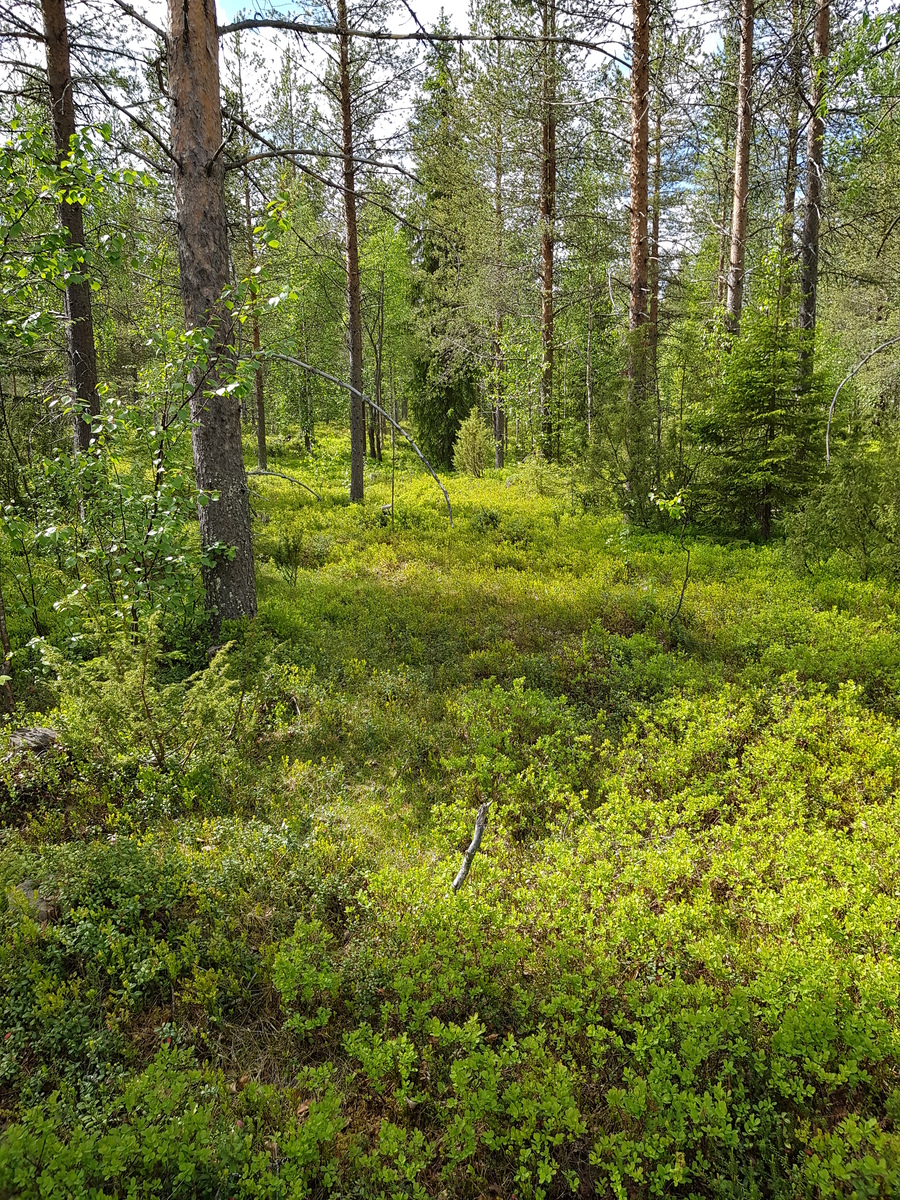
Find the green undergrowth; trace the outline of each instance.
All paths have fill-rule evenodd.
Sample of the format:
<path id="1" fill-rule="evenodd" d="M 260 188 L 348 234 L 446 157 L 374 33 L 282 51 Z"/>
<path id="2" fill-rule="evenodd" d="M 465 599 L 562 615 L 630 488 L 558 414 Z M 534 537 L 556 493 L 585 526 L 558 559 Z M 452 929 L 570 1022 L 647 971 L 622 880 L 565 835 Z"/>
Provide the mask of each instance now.
<path id="1" fill-rule="evenodd" d="M 7 897 L 0 944 L 0 1197 L 519 1197 L 891 1197 L 900 1194 L 900 645 L 895 589 L 828 571 L 801 579 L 778 550 L 692 540 L 688 584 L 678 538 L 640 535 L 585 505 L 573 480 L 533 465 L 449 480 L 454 527 L 436 487 L 401 454 L 391 529 L 389 463 L 370 469 L 365 508 L 344 503 L 343 459 L 327 436 L 309 458 L 276 446 L 273 467 L 315 486 L 321 501 L 280 479 L 253 477 L 262 614 L 254 626 L 230 628 L 208 667 L 172 647 L 163 628 L 82 662 L 46 650 L 44 684 L 63 746 L 37 759 L 11 749 L 0 765 L 0 882 Z M 450 888 L 480 805 L 490 803 L 483 844 L 459 893 Z M 47 902 L 40 912 L 21 885 L 27 879 Z"/>

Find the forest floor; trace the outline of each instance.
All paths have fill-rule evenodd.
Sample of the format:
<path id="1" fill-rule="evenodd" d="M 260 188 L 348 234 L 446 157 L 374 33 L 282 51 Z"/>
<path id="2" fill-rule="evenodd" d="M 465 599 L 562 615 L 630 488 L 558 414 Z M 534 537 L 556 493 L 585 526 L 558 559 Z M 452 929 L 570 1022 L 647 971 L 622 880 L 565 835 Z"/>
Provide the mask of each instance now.
<path id="1" fill-rule="evenodd" d="M 781 550 L 690 539 L 690 573 L 679 539 L 628 532 L 617 516 L 584 512 L 569 481 L 551 470 L 517 468 L 449 481 L 454 528 L 436 486 L 403 455 L 391 528 L 389 463 L 370 469 L 364 508 L 346 503 L 342 446 L 325 438 L 312 459 L 279 443 L 269 464 L 318 488 L 320 501 L 281 479 L 253 477 L 262 616 L 190 682 L 159 674 L 146 729 L 128 717 L 128 696 L 148 683 L 138 666 L 94 666 L 43 718 L 61 729 L 65 748 L 36 758 L 12 750 L 2 765 L 0 880 L 9 901 L 0 918 L 0 1197 L 517 1197 L 896 1197 L 900 1192 L 900 600 L 896 587 L 849 580 L 836 568 L 801 578 Z M 490 802 L 486 832 L 465 884 L 450 892 L 480 804 Z M 204 734 L 177 748 L 170 726 L 197 718 Z M 23 880 L 48 900 L 39 912 Z"/>

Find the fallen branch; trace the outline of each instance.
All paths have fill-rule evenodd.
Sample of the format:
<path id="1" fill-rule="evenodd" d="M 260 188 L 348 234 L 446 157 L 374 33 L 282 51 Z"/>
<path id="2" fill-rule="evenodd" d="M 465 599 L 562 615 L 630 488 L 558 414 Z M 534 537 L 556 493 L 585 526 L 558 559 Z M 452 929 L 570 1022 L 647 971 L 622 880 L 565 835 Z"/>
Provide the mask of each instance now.
<path id="1" fill-rule="evenodd" d="M 326 372 L 289 355 L 270 352 L 266 357 L 291 363 L 336 385 L 360 397 L 373 409 L 379 413 L 404 437 L 439 487 L 444 497 L 448 510 L 450 525 L 453 528 L 453 517 L 451 503 L 447 492 L 429 461 L 424 456 L 408 432 L 398 423 L 379 405 L 354 386 Z"/>
<path id="2" fill-rule="evenodd" d="M 689 580 L 690 557 L 691 551 L 689 546 L 686 549 L 687 554 L 685 574 L 678 603 L 676 608 L 668 620 L 670 627 L 679 616 L 682 606 Z"/>
<path id="3" fill-rule="evenodd" d="M 247 472 L 247 476 L 268 476 L 280 478 L 293 483 L 310 492 L 316 499 L 321 501 L 321 496 L 313 489 L 308 485 L 293 477 L 283 473 L 265 469 L 255 468 Z"/>
<path id="4" fill-rule="evenodd" d="M 829 409 L 826 431 L 826 463 L 830 463 L 830 431 L 838 397 L 843 388 L 872 357 L 900 341 L 900 335 L 890 338 L 876 347 L 857 363 L 841 382 L 832 399 Z"/>
<path id="5" fill-rule="evenodd" d="M 488 811 L 492 800 L 482 804 L 477 813 L 472 841 L 463 856 L 462 864 L 452 884 L 452 890 L 455 894 L 462 885 L 467 877 L 473 860 L 480 847 L 487 821 Z"/>

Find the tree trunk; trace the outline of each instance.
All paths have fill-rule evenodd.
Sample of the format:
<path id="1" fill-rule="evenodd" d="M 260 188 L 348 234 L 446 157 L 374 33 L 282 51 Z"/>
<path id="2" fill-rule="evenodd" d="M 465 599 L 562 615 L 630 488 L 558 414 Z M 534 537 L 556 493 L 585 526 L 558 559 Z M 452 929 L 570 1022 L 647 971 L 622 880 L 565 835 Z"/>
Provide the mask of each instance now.
<path id="1" fill-rule="evenodd" d="M 91 419 L 99 415 L 98 375 L 90 287 L 87 281 L 69 281 L 65 289 L 66 332 L 69 381 L 75 399 L 74 420 L 74 446 L 76 453 L 89 447 L 91 439 Z M 65 0 L 42 0 L 42 6 L 53 131 L 59 162 L 68 158 L 72 138 L 76 132 L 75 115 Z M 61 201 L 59 208 L 60 224 L 66 231 L 73 247 L 83 251 L 85 247 L 83 212 L 80 204 Z"/>
<path id="2" fill-rule="evenodd" d="M 267 470 L 267 456 L 264 383 L 260 357 L 261 346 L 256 298 L 252 297 L 250 301 L 251 307 L 251 334 L 254 353 L 258 364 L 254 376 L 255 406 L 255 424 L 257 436 L 257 464 L 259 470 Z M 250 272 L 253 277 L 256 263 L 255 254 L 254 223 L 252 214 L 249 172 L 245 166 L 243 173 L 247 247 Z M 238 75 L 238 93 L 241 122 L 246 124 L 246 118 L 242 80 L 240 37 L 238 33 L 235 40 L 235 47 Z M 245 154 L 249 152 L 249 147 L 245 147 Z"/>
<path id="3" fill-rule="evenodd" d="M 380 284 L 378 298 L 377 321 L 377 331 L 375 351 L 375 401 L 381 410 L 383 406 L 383 368 L 385 279 L 383 269 L 380 274 Z M 384 433 L 382 417 L 380 412 L 376 412 L 376 453 L 377 461 L 381 464 L 383 457 L 383 439 Z"/>
<path id="4" fill-rule="evenodd" d="M 652 219 L 650 238 L 649 287 L 649 309 L 648 314 L 649 336 L 649 378 L 655 393 L 656 405 L 655 456 L 654 485 L 659 489 L 662 470 L 662 406 L 658 375 L 658 350 L 659 284 L 660 280 L 659 257 L 662 154 L 662 93 L 657 89 L 655 120 Z"/>
<path id="5" fill-rule="evenodd" d="M 554 358 L 554 234 L 556 175 L 555 53 L 554 45 L 549 39 L 555 36 L 555 15 L 554 0 L 543 0 L 542 19 L 542 36 L 545 40 L 542 49 L 542 91 L 541 106 L 542 136 L 540 201 L 542 282 L 541 293 L 541 337 L 542 351 L 540 393 L 541 447 L 544 455 L 549 461 L 552 457 L 553 418 L 552 413 Z"/>
<path id="6" fill-rule="evenodd" d="M 647 314 L 649 270 L 648 218 L 649 104 L 650 14 L 650 0 L 633 0 L 633 34 L 631 84 L 630 233 L 630 293 L 629 326 L 632 331 L 640 330 L 646 324 Z M 631 359 L 646 357 L 635 348 Z M 639 374 L 644 374 L 645 366 L 641 363 Z"/>
<path id="7" fill-rule="evenodd" d="M 728 203 L 731 190 L 723 179 L 722 194 L 722 203 L 716 283 L 716 305 L 723 305 L 725 298 L 727 281 L 726 258 L 728 247 Z M 731 126 L 730 120 L 726 127 L 724 137 L 724 152 L 723 161 L 727 164 L 730 154 L 730 138 Z"/>
<path id="8" fill-rule="evenodd" d="M 739 61 L 738 66 L 737 117 L 730 255 L 726 302 L 726 324 L 731 332 L 738 333 L 743 301 L 748 209 L 750 150 L 752 115 L 753 42 L 754 36 L 754 0 L 741 0 Z"/>
<path id="9" fill-rule="evenodd" d="M 787 260 L 792 256 L 795 221 L 797 176 L 799 141 L 799 117 L 802 89 L 802 68 L 803 58 L 802 49 L 803 11 L 802 0 L 792 0 L 792 40 L 789 58 L 790 74 L 790 88 L 787 130 L 787 155 L 783 211 L 782 238 L 782 294 L 787 292 L 790 279 Z"/>
<path id="10" fill-rule="evenodd" d="M 800 363 L 801 385 L 806 384 L 813 369 L 818 275 L 823 166 L 825 71 L 829 50 L 830 0 L 822 0 L 815 16 L 810 107 L 812 115 L 808 131 L 804 220 L 800 253 L 800 297 L 799 326 L 801 333 Z"/>
<path id="11" fill-rule="evenodd" d="M 214 0 L 168 0 L 169 26 L 168 62 L 171 103 L 171 144 L 176 163 L 174 186 L 182 298 L 187 328 L 203 328 L 209 338 L 209 366 L 193 370 L 190 380 L 190 409 L 193 426 L 193 456 L 198 487 L 204 495 L 217 494 L 199 507 L 201 544 L 211 558 L 204 570 L 206 606 L 217 626 L 221 620 L 256 614 L 256 590 L 247 480 L 243 462 L 239 400 L 231 391 L 216 395 L 219 385 L 231 376 L 234 357 L 234 320 L 220 300 L 229 283 L 229 251 L 225 200 L 222 120 L 219 83 L 218 43 Z"/>
<path id="12" fill-rule="evenodd" d="M 495 322 L 493 351 L 495 374 L 495 398 L 493 421 L 495 468 L 499 469 L 504 466 L 504 429 L 505 425 L 503 376 L 505 367 L 502 350 L 503 319 L 502 294 L 503 266 L 503 217 L 502 194 L 503 166 L 503 106 L 495 101 L 496 117 L 495 150 L 494 212 L 495 224 L 495 254 L 494 277 L 495 301 Z M 496 51 L 498 88 L 501 80 L 501 45 L 498 40 Z"/>
<path id="13" fill-rule="evenodd" d="M 346 264 L 348 287 L 348 304 L 350 383 L 356 392 L 350 392 L 350 437 L 351 459 L 350 501 L 362 503 L 364 496 L 364 472 L 366 448 L 366 425 L 365 404 L 362 396 L 363 382 L 361 293 L 356 203 L 349 49 L 350 37 L 345 31 L 339 35 L 339 77 L 342 130 L 343 179 L 346 238 Z M 346 0 L 338 0 L 338 26 L 343 31 L 348 29 Z"/>
<path id="14" fill-rule="evenodd" d="M 12 649 L 7 627 L 5 603 L 1 586 L 0 588 L 0 647 L 3 653 L 3 672 L 4 678 L 2 688 L 4 710 L 11 716 L 14 712 L 15 702 L 12 687 Z"/>
<path id="15" fill-rule="evenodd" d="M 587 327 L 586 348 L 586 373 L 585 384 L 586 388 L 587 424 L 587 436 L 590 443 L 592 435 L 593 403 L 592 341 L 593 321 L 593 290 L 592 275 L 589 268 L 588 277 Z"/>

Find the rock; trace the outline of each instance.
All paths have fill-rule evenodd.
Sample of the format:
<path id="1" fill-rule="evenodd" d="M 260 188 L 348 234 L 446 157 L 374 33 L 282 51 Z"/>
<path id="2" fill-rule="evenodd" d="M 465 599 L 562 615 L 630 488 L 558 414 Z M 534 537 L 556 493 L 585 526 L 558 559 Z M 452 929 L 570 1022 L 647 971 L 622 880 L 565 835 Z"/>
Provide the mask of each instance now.
<path id="1" fill-rule="evenodd" d="M 11 890 L 15 893 L 19 893 L 23 898 L 31 916 L 44 926 L 56 916 L 56 903 L 54 898 L 48 898 L 40 896 L 40 890 L 28 878 Z"/>
<path id="2" fill-rule="evenodd" d="M 17 749 L 30 751 L 36 754 L 42 754 L 52 747 L 60 744 L 60 736 L 56 730 L 44 727 L 28 727 L 13 732 L 10 739 L 11 745 Z"/>

